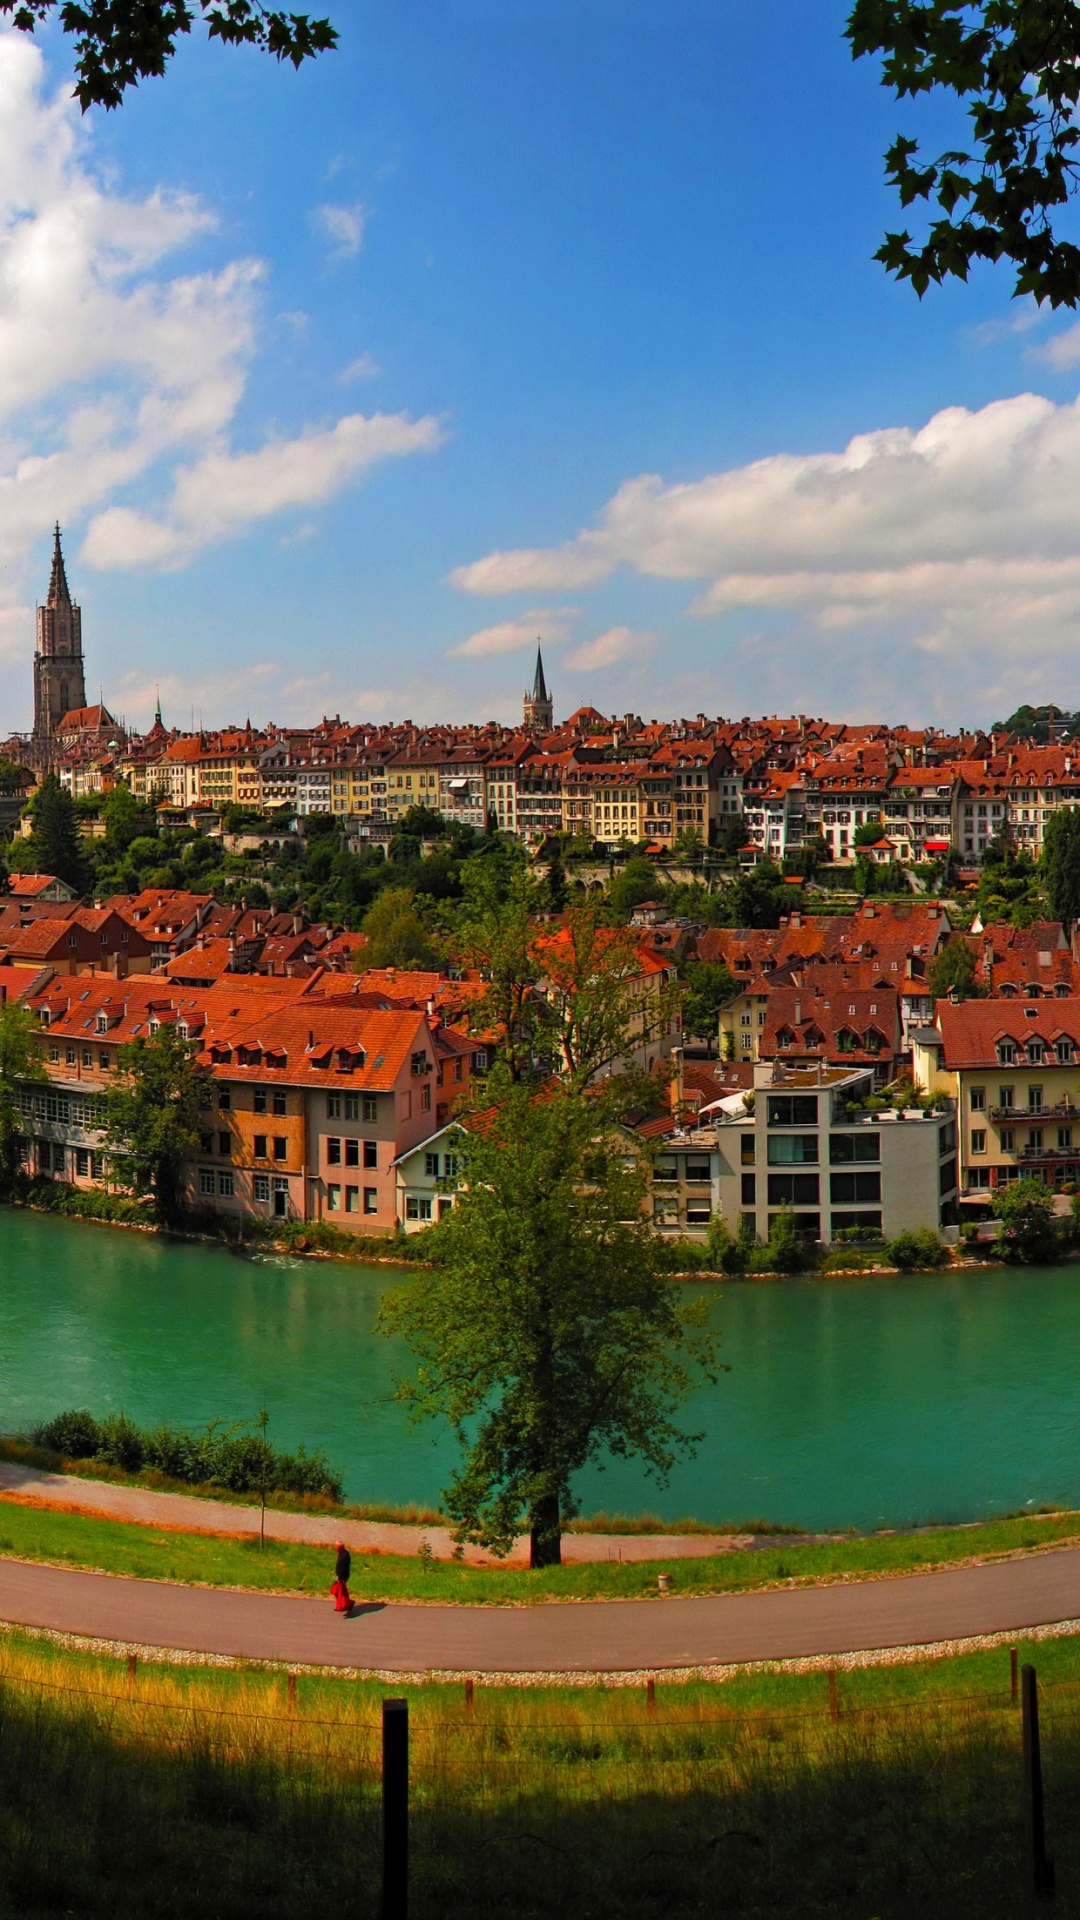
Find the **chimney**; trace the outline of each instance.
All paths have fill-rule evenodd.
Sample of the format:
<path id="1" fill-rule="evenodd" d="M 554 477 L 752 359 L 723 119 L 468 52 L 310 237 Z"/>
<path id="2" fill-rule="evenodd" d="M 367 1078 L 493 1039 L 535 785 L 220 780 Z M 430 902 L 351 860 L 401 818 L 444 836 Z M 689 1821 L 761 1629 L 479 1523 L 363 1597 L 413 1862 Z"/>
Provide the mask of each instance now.
<path id="1" fill-rule="evenodd" d="M 670 1088 L 672 1113 L 677 1125 L 681 1121 L 684 1093 L 684 1060 L 682 1046 L 671 1048 L 672 1073 Z"/>
<path id="2" fill-rule="evenodd" d="M 794 1010 L 794 1020 L 796 1025 L 800 1025 L 802 1021 L 802 1008 L 800 999 L 796 999 Z"/>

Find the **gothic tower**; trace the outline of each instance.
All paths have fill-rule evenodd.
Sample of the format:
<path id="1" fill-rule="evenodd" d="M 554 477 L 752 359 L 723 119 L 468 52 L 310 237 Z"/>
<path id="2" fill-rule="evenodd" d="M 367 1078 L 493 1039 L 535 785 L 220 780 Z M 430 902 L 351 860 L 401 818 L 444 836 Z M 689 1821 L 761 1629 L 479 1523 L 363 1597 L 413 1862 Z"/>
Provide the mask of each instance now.
<path id="1" fill-rule="evenodd" d="M 34 719 L 32 749 L 35 764 L 46 769 L 54 759 L 56 729 L 66 712 L 86 706 L 80 608 L 70 600 L 58 525 L 55 530 L 53 561 L 47 602 L 37 608 L 37 632 L 34 665 Z"/>
<path id="2" fill-rule="evenodd" d="M 523 724 L 526 731 L 545 733 L 552 731 L 554 725 L 553 714 L 553 701 L 546 683 L 540 648 L 538 644 L 534 682 L 531 692 L 526 691 L 523 702 Z"/>

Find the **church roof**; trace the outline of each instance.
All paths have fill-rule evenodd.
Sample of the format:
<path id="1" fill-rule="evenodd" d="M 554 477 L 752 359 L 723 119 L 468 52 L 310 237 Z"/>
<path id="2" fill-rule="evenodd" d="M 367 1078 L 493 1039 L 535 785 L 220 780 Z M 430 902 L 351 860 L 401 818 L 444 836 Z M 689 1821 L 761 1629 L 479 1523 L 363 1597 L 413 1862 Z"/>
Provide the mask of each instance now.
<path id="1" fill-rule="evenodd" d="M 538 644 L 534 682 L 531 697 L 532 701 L 548 703 L 550 698 L 545 678 L 540 647 Z"/>

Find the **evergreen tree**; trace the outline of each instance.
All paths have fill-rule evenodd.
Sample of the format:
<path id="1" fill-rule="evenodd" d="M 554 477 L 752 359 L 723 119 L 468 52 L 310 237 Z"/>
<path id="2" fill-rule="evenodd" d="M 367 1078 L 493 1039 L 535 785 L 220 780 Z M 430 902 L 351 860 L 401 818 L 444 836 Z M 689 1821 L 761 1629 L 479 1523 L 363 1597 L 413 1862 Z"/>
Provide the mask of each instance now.
<path id="1" fill-rule="evenodd" d="M 1042 875 L 1052 916 L 1070 925 L 1080 918 L 1080 808 L 1068 807 L 1055 812 L 1046 824 L 1041 861 Z"/>
<path id="2" fill-rule="evenodd" d="M 951 993 L 961 1000 L 982 996 L 985 991 L 976 980 L 976 960 L 971 946 L 964 938 L 952 938 L 940 951 L 931 962 L 927 978 L 928 989 L 935 999 L 948 997 Z"/>
<path id="3" fill-rule="evenodd" d="M 81 893 L 86 884 L 86 863 L 72 798 L 53 774 L 48 774 L 42 782 L 32 802 L 33 830 L 29 844 L 34 871 L 58 877 Z"/>

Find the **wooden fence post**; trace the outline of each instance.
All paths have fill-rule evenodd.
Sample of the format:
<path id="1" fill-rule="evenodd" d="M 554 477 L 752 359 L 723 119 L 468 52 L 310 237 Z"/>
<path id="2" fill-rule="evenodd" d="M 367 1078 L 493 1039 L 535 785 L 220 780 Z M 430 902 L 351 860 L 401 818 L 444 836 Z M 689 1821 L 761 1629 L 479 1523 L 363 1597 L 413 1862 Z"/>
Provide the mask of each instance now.
<path id="1" fill-rule="evenodd" d="M 297 1688 L 297 1675 L 293 1672 L 289 1672 L 287 1676 L 287 1708 L 289 1712 L 294 1712 L 296 1708 Z"/>
<path id="2" fill-rule="evenodd" d="M 1027 1887 L 1029 1894 L 1037 1900 L 1053 1897 L 1054 1889 L 1054 1868 L 1046 1853 L 1036 1670 L 1033 1665 L 1025 1664 L 1022 1671 L 1023 1788 Z"/>
<path id="3" fill-rule="evenodd" d="M 381 1920 L 407 1920 L 408 1900 L 408 1864 L 409 1730 L 407 1701 L 403 1699 L 384 1699 L 382 1707 L 383 1871 Z"/>
<path id="4" fill-rule="evenodd" d="M 656 1711 L 656 1703 L 655 1678 L 649 1677 L 646 1683 L 646 1707 L 649 1714 L 654 1715 Z"/>
<path id="5" fill-rule="evenodd" d="M 467 1712 L 472 1713 L 474 1706 L 474 1678 L 470 1676 L 464 1680 L 464 1705 Z"/>
<path id="6" fill-rule="evenodd" d="M 1013 1704 L 1017 1702 L 1019 1695 L 1018 1649 L 1012 1646 L 1009 1650 L 1010 1662 L 1010 1694 Z"/>

